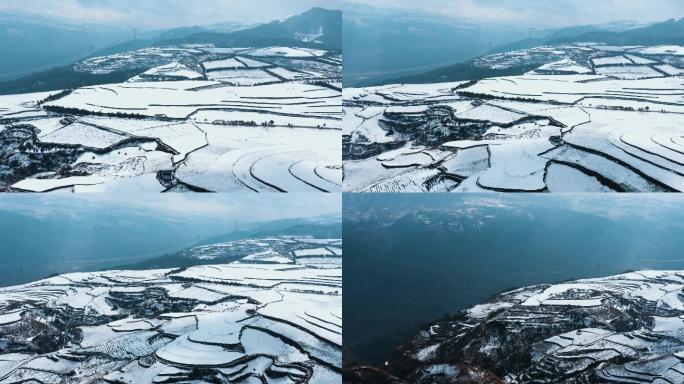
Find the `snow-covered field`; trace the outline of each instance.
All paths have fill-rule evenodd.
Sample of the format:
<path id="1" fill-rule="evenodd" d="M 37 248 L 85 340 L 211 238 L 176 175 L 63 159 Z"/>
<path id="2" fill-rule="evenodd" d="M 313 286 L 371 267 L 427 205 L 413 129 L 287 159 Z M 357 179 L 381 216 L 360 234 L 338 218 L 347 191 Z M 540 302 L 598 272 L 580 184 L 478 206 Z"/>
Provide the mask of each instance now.
<path id="1" fill-rule="evenodd" d="M 679 75 L 684 72 L 684 63 L 680 56 L 681 47 L 607 47 L 596 43 L 534 48 L 486 56 L 475 61 L 476 66 L 497 69 L 536 65 L 537 69 L 518 76 L 499 77 L 470 82 L 406 85 L 400 84 L 344 90 L 343 159 L 344 190 L 372 192 L 475 192 L 498 191 L 551 192 L 639 192 L 684 191 L 684 81 Z"/>
<path id="2" fill-rule="evenodd" d="M 453 364 L 454 351 L 458 350 L 458 366 L 445 376 L 456 382 L 481 371 L 497 373 L 498 377 L 486 382 L 525 383 L 579 382 L 622 383 L 684 383 L 684 271 L 659 271 L 647 270 L 600 278 L 586 279 L 551 285 L 529 286 L 500 294 L 490 302 L 474 306 L 457 317 L 442 320 L 426 327 L 394 354 L 396 361 L 390 360 L 389 367 L 406 367 L 409 360 L 414 370 L 403 374 L 409 383 L 421 377 L 426 382 L 444 378 L 439 368 Z"/>
<path id="3" fill-rule="evenodd" d="M 342 284 L 341 255 L 327 255 L 329 263 L 321 264 L 294 257 L 297 252 L 319 254 L 318 248 L 341 244 L 339 239 L 315 239 L 304 237 L 277 237 L 196 247 L 189 251 L 199 258 L 211 253 L 210 248 L 227 248 L 237 252 L 244 250 L 243 257 L 233 263 L 194 266 L 189 268 L 133 271 L 120 270 L 86 273 L 70 273 L 23 285 L 0 288 L 0 383 L 32 382 L 41 383 L 88 382 L 131 383 L 187 382 L 200 383 L 341 383 L 342 345 Z"/>
<path id="4" fill-rule="evenodd" d="M 101 74 L 128 68 L 151 67 L 123 83 L 88 86 L 66 91 L 0 97 L 0 155 L 8 160 L 0 166 L 0 189 L 39 192 L 60 190 L 83 191 L 182 191 L 333 192 L 341 190 L 341 56 L 337 53 L 313 49 L 285 47 L 239 48 L 223 51 L 215 47 L 194 46 L 171 48 L 151 48 L 103 57 L 90 58 L 75 65 L 77 71 Z"/>

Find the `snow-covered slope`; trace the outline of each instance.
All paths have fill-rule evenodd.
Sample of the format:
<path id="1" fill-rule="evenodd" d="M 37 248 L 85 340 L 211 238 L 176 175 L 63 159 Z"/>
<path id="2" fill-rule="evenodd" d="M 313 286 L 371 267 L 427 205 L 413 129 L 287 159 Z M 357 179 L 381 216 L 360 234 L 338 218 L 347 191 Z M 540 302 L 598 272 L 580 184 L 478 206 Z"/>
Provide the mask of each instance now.
<path id="1" fill-rule="evenodd" d="M 41 192 L 68 189 L 77 191 L 128 190 L 155 191 L 169 190 L 180 191 L 335 192 L 341 189 L 340 139 L 341 117 L 341 55 L 317 49 L 283 47 L 255 48 L 224 48 L 204 45 L 152 48 L 84 60 L 75 65 L 74 70 L 91 74 L 105 74 L 123 69 L 148 68 L 124 83 L 97 85 L 59 92 L 0 96 L 0 189 Z"/>
<path id="2" fill-rule="evenodd" d="M 390 192 L 459 191 L 463 192 L 506 191 L 592 192 L 623 191 L 651 192 L 684 190 L 684 128 L 684 83 L 680 75 L 684 70 L 683 56 L 673 47 L 619 47 L 588 44 L 541 47 L 486 56 L 473 62 L 478 67 L 500 69 L 536 65 L 536 69 L 519 76 L 498 77 L 468 82 L 408 85 L 401 84 L 344 90 L 343 156 L 344 160 L 344 188 L 349 191 Z"/>
<path id="3" fill-rule="evenodd" d="M 437 322 L 425 328 L 409 342 L 399 349 L 387 366 L 387 377 L 391 372 L 411 383 L 453 382 L 500 383 L 684 383 L 684 271 L 637 271 L 609 277 L 573 281 L 559 284 L 531 286 L 503 293 L 488 303 L 477 305 L 457 316 Z M 370 367 L 352 367 L 349 373 L 369 378 L 375 371 Z"/>
<path id="4" fill-rule="evenodd" d="M 197 266 L 178 270 L 124 270 L 66 274 L 19 286 L 0 288 L 0 382 L 74 383 L 79 382 L 138 383 L 179 382 L 212 383 L 341 383 L 342 304 L 341 255 L 297 256 L 321 248 L 339 249 L 342 240 L 283 237 L 255 240 L 245 243 L 245 258 L 229 264 Z"/>

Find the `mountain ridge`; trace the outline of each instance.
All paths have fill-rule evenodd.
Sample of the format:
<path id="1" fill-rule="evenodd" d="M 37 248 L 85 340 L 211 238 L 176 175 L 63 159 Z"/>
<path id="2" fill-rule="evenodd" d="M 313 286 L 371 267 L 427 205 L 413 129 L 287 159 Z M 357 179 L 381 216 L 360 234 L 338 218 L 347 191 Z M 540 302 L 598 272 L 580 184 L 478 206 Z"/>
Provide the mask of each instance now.
<path id="1" fill-rule="evenodd" d="M 443 66 L 432 70 L 410 75 L 381 80 L 363 85 L 414 84 L 481 79 L 496 76 L 520 75 L 534 68 L 527 67 L 510 68 L 500 71 L 476 67 L 473 63 L 476 59 L 493 54 L 525 49 L 546 45 L 555 45 L 582 42 L 604 43 L 610 45 L 666 45 L 671 44 L 680 45 L 684 44 L 684 18 L 674 18 L 665 21 L 632 28 L 628 27 L 626 21 L 621 28 L 613 23 L 595 25 L 573 26 L 550 31 L 546 35 L 539 37 L 533 36 L 494 48 L 485 54 L 467 61 Z"/>
<path id="2" fill-rule="evenodd" d="M 238 28 L 229 32 L 214 31 L 208 26 L 182 27 L 166 30 L 156 35 L 142 34 L 141 38 L 124 41 L 95 50 L 88 50 L 88 55 L 80 54 L 57 65 L 44 66 L 41 70 L 16 78 L 0 81 L 0 94 L 10 94 L 46 91 L 125 81 L 136 74 L 141 73 L 150 68 L 127 68 L 120 71 L 104 74 L 86 74 L 73 70 L 72 66 L 84 59 L 122 53 L 152 47 L 160 47 L 187 44 L 213 44 L 226 47 L 250 47 L 287 46 L 307 48 L 318 48 L 337 52 L 341 51 L 341 33 L 342 15 L 340 10 L 333 10 L 315 7 L 307 11 L 280 21 L 276 21 L 247 28 L 224 26 L 220 28 Z M 219 27 L 225 23 L 213 25 Z M 2 69 L 0 62 L 0 74 Z"/>

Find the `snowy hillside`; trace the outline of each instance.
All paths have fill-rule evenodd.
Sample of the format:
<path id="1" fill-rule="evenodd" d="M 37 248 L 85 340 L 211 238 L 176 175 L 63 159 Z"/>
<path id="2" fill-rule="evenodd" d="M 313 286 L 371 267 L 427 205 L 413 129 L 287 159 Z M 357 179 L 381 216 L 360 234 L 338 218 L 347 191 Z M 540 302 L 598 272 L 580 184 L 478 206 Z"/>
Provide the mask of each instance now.
<path id="1" fill-rule="evenodd" d="M 30 382 L 48 383 L 67 382 L 151 383 L 168 382 L 220 383 L 332 383 L 341 381 L 342 306 L 341 240 L 304 237 L 280 237 L 243 241 L 244 258 L 229 264 L 205 265 L 180 269 L 112 271 L 66 274 L 19 286 L 0 288 L 0 383 Z M 210 246 L 197 247 L 197 257 L 207 257 Z"/>
<path id="2" fill-rule="evenodd" d="M 684 275 L 681 271 L 640 271 L 610 277 L 580 280 L 553 285 L 531 286 L 500 294 L 490 302 L 477 305 L 457 316 L 431 324 L 398 350 L 385 368 L 385 382 L 402 383 L 466 382 L 481 383 L 684 383 L 684 302 L 682 298 Z M 348 373 L 357 377 L 378 377 L 378 371 L 371 367 L 356 366 Z M 390 380 L 390 374 L 395 374 L 403 379 Z"/>
<path id="3" fill-rule="evenodd" d="M 482 69 L 536 68 L 522 75 L 452 83 L 401 85 L 344 89 L 344 122 L 343 133 L 344 189 L 350 191 L 391 192 L 473 192 L 492 191 L 555 192 L 599 192 L 620 191 L 651 192 L 684 190 L 684 117 L 684 84 L 681 76 L 684 72 L 684 46 L 610 46 L 588 43 L 570 45 L 546 46 L 485 56 L 473 63 Z"/>
<path id="4" fill-rule="evenodd" d="M 341 60 L 341 54 L 312 48 L 275 47 L 261 48 L 224 48 L 206 44 L 144 49 L 88 59 L 74 65 L 74 71 L 92 74 L 105 74 L 123 69 L 148 68 L 123 83 L 99 85 L 57 92 L 0 96 L 0 189 L 38 192 L 58 190 L 97 191 L 122 189 L 137 191 L 179 191 L 332 192 L 340 190 Z"/>

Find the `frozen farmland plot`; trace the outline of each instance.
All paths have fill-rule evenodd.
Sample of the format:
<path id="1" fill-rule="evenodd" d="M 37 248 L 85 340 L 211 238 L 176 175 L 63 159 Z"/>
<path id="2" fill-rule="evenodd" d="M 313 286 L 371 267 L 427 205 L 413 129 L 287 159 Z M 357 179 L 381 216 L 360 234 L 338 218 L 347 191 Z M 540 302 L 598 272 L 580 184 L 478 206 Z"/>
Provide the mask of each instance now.
<path id="1" fill-rule="evenodd" d="M 570 45 L 540 47 L 485 56 L 474 61 L 473 66 L 485 69 L 536 68 L 520 75 L 459 82 L 411 85 L 399 84 L 344 90 L 343 159 L 343 183 L 345 191 L 388 192 L 641 192 L 684 191 L 684 88 L 682 47 L 620 47 L 583 43 Z"/>
<path id="2" fill-rule="evenodd" d="M 199 265 L 181 269 L 125 270 L 66 274 L 19 286 L 0 288 L 0 383 L 81 383 L 90 382 L 143 384 L 167 382 L 220 383 L 341 383 L 342 347 L 342 296 L 341 253 L 333 253 L 341 244 L 341 240 L 283 236 L 200 246 L 186 251 L 186 258 L 218 257 L 221 253 L 242 251 L 242 257 L 228 264 Z M 326 254 L 315 259 L 298 253 L 318 255 L 317 249 L 328 249 Z"/>
<path id="3" fill-rule="evenodd" d="M 339 53 L 313 49 L 282 47 L 221 49 L 207 44 L 175 47 L 152 48 L 87 59 L 74 65 L 74 71 L 102 75 L 128 68 L 149 68 L 123 83 L 96 85 L 61 91 L 0 96 L 0 190 L 45 192 L 50 191 L 100 191 L 123 190 L 141 191 L 298 192 L 333 192 L 341 190 L 341 57 Z"/>

